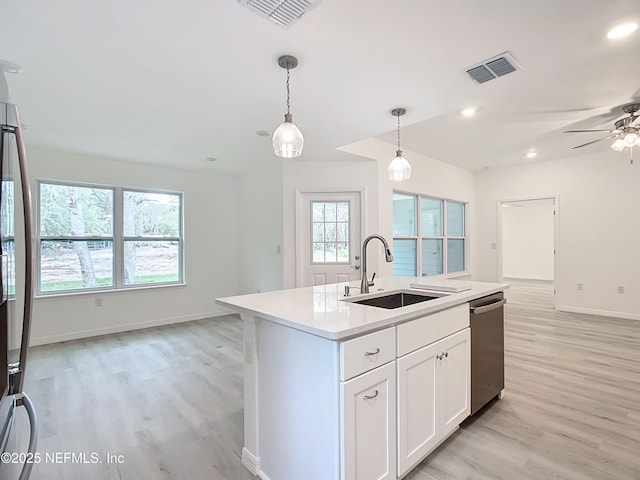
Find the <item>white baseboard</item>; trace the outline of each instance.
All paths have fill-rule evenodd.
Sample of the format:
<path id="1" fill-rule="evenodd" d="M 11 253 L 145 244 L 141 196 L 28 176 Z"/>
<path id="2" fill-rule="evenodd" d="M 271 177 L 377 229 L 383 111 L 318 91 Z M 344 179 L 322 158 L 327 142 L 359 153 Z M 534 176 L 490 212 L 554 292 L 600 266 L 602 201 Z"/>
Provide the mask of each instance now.
<path id="1" fill-rule="evenodd" d="M 243 446 L 241 458 L 241 462 L 253 475 L 257 475 L 261 473 L 260 470 L 260 458 L 253 455 L 253 454 Z"/>
<path id="2" fill-rule="evenodd" d="M 165 318 L 127 324 L 123 324 L 106 327 L 77 331 L 39 337 L 32 336 L 30 342 L 30 346 L 42 345 L 97 336 L 135 330 L 148 328 L 158 326 L 180 323 L 226 315 L 234 313 L 233 311 L 225 308 L 214 312 L 210 312 Z"/>
<path id="3" fill-rule="evenodd" d="M 575 313 L 599 316 L 615 318 L 636 320 L 640 320 L 640 314 L 637 314 L 625 312 L 620 312 L 604 310 L 591 309 L 587 308 L 569 306 L 557 305 L 555 310 L 571 313 Z"/>

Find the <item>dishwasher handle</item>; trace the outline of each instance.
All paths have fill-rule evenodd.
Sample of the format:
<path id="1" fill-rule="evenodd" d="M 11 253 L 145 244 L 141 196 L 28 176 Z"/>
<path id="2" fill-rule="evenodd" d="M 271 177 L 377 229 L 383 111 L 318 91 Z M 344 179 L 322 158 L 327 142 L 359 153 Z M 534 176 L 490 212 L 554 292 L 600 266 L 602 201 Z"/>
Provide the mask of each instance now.
<path id="1" fill-rule="evenodd" d="M 473 307 L 470 308 L 470 312 L 473 314 L 482 314 L 502 307 L 506 303 L 506 299 L 499 300 L 500 301 L 481 306 Z"/>

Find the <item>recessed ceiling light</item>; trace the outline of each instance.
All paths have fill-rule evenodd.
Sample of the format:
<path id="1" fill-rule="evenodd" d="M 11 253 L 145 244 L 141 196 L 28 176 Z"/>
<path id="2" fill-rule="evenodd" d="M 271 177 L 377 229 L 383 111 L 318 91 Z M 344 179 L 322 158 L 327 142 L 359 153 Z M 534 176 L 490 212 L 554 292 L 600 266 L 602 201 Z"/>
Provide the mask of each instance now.
<path id="1" fill-rule="evenodd" d="M 538 153 L 532 150 L 528 152 L 527 152 L 526 156 L 528 159 L 532 159 L 536 157 Z"/>
<path id="2" fill-rule="evenodd" d="M 616 26 L 610 30 L 607 34 L 607 39 L 619 39 L 627 36 L 637 30 L 638 24 L 634 22 L 628 22 Z"/>
<path id="3" fill-rule="evenodd" d="M 269 131 L 265 130 L 259 130 L 255 132 L 257 133 L 256 134 L 261 137 L 270 137 L 271 135 L 271 133 Z"/>
<path id="4" fill-rule="evenodd" d="M 207 156 L 206 161 L 210 162 L 214 162 L 218 160 L 216 157 L 208 157 Z"/>
<path id="5" fill-rule="evenodd" d="M 477 110 L 475 108 L 471 107 L 470 107 L 462 110 L 461 112 L 464 117 L 471 117 L 475 114 Z"/>

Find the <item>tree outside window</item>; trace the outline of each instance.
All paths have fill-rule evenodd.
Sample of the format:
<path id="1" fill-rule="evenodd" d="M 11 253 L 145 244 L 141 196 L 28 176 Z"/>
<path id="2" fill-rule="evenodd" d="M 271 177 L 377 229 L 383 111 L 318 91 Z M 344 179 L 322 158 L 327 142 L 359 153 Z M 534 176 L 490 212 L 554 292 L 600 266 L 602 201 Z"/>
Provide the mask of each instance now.
<path id="1" fill-rule="evenodd" d="M 154 192 L 113 187 L 39 182 L 39 293 L 122 287 L 149 284 L 182 283 L 182 194 L 170 192 Z"/>

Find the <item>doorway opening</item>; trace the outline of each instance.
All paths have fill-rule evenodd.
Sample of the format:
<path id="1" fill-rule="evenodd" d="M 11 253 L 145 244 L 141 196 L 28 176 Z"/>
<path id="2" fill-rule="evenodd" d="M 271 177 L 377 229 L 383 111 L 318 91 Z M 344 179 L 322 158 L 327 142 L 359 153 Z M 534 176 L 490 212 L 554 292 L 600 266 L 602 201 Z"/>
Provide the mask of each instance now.
<path id="1" fill-rule="evenodd" d="M 557 246 L 558 218 L 558 196 L 548 196 L 500 201 L 498 207 L 498 273 L 500 280 L 516 285 L 521 284 L 552 290 L 555 294 L 556 263 L 558 256 Z"/>

